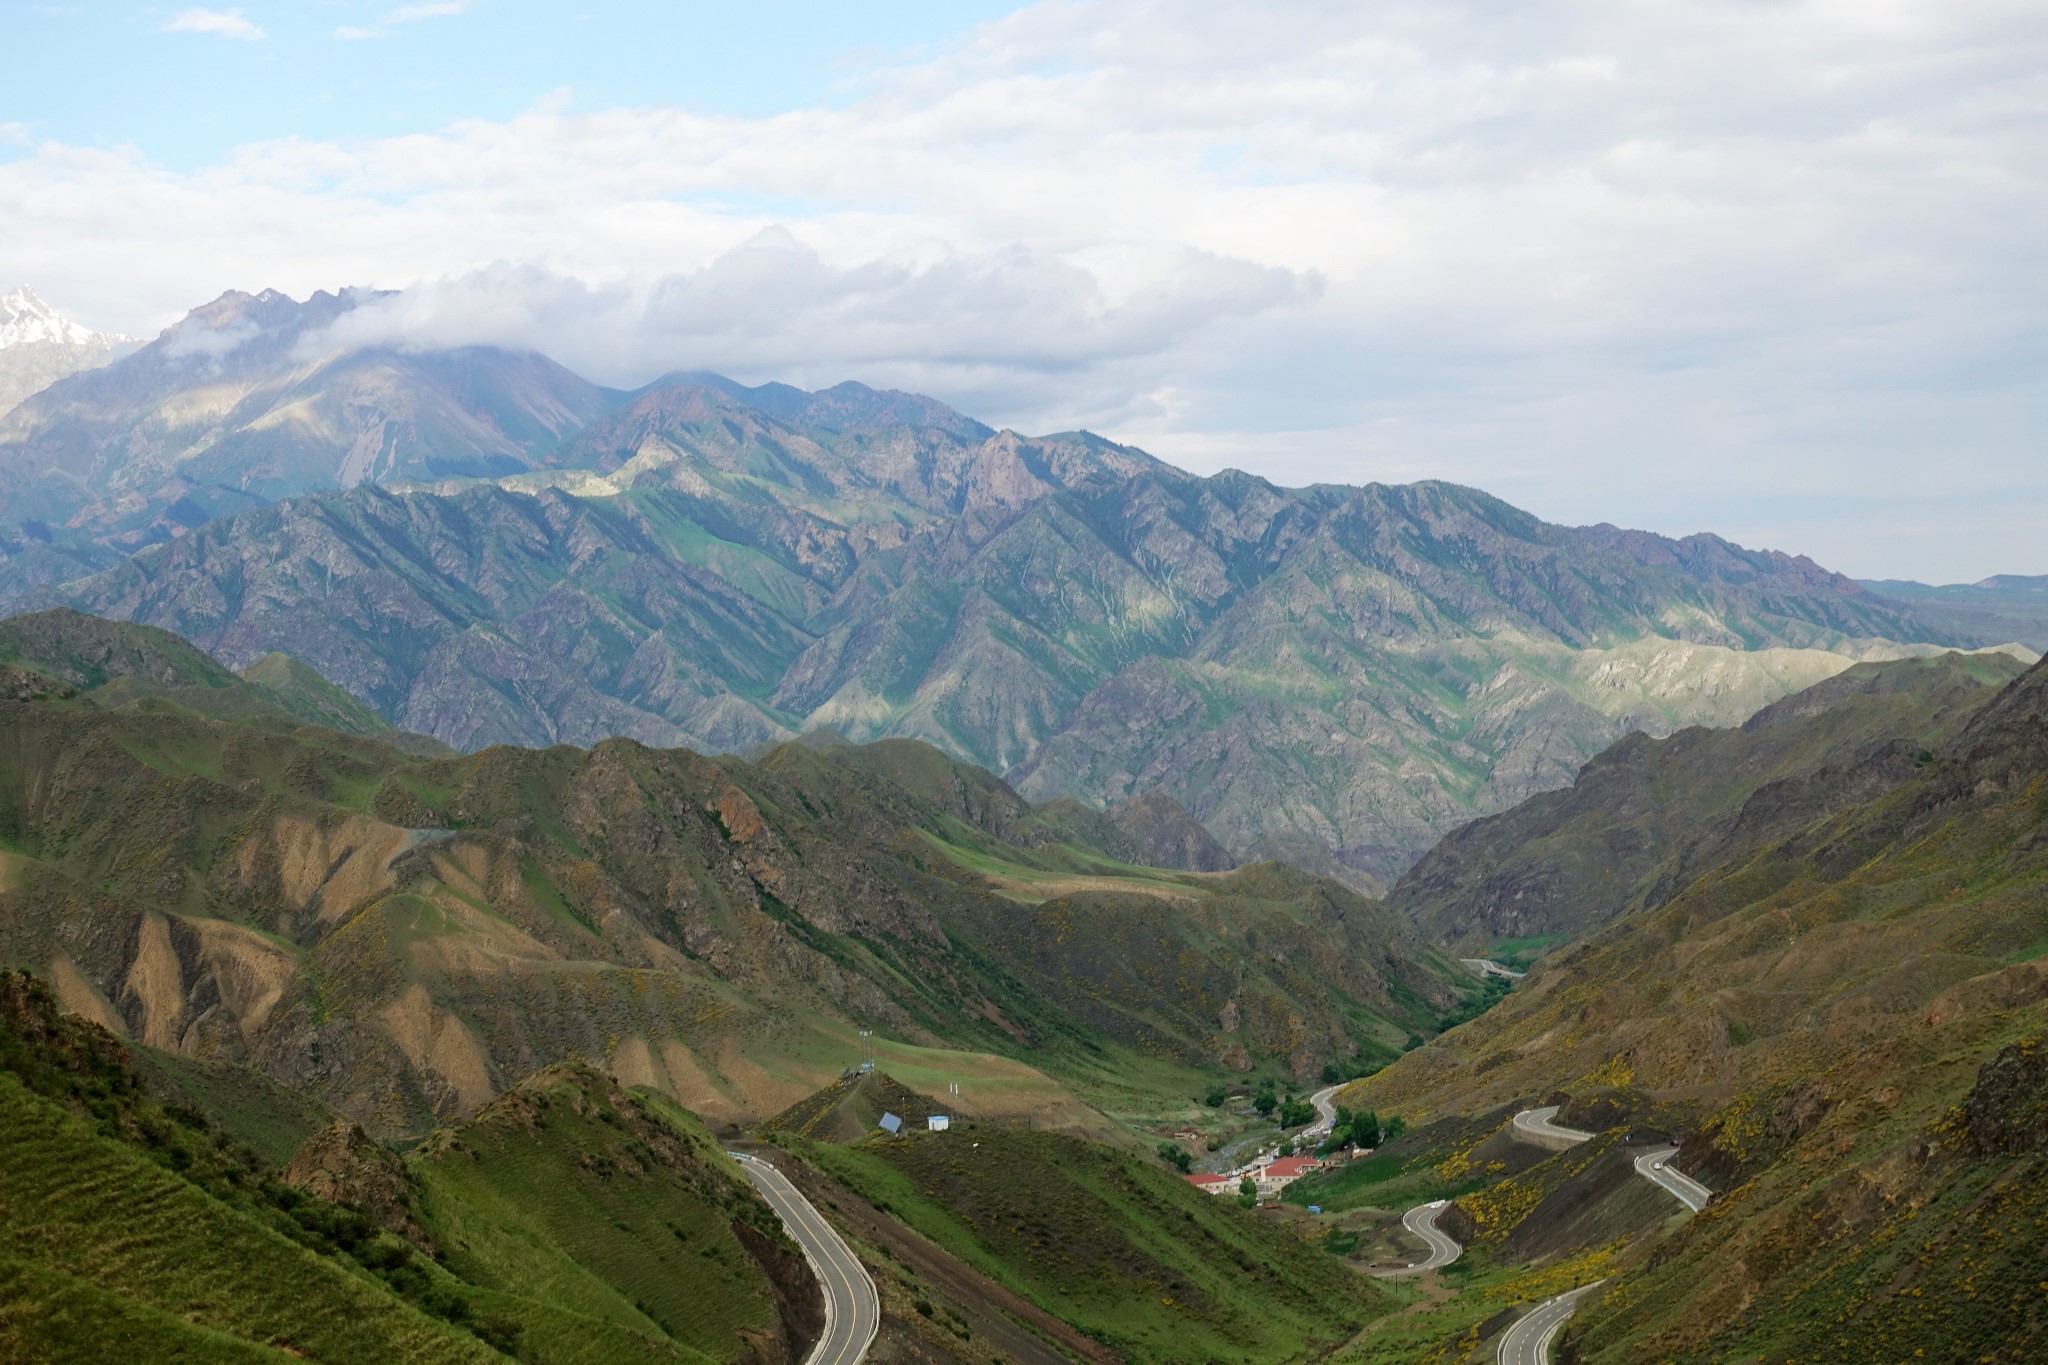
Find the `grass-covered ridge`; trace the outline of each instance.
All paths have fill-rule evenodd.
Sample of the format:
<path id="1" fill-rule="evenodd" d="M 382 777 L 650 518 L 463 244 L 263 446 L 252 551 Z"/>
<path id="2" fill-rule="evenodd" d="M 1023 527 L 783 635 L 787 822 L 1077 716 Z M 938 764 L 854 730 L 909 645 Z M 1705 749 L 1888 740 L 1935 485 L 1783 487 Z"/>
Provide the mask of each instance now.
<path id="1" fill-rule="evenodd" d="M 946 1132 L 828 1147 L 784 1137 L 791 1150 L 955 1255 L 1134 1361 L 1296 1358 L 1345 1339 L 1389 1300 L 1379 1287 L 1274 1223 L 1193 1188 L 1149 1158 L 1058 1134 L 1007 1125 L 969 1123 Z"/>
<path id="2" fill-rule="evenodd" d="M 1713 1204 L 1627 1259 L 1609 1286 L 1582 1304 L 1570 1335 L 1582 1361 L 2033 1359 L 2048 1332 L 2038 1272 L 2048 1245 L 2036 1196 L 2048 1139 L 2048 1067 L 2038 1061 L 2048 1023 L 2048 978 L 2031 949 L 2048 927 L 2048 666 L 2037 665 L 1968 705 L 1956 723 L 1905 752 L 1847 744 L 1823 791 L 1779 789 L 1771 828 L 1724 860 L 1697 867 L 1674 893 L 1545 958 L 1501 1005 L 1351 1088 L 1346 1102 L 1425 1115 L 1542 1103 L 1557 1090 L 1653 1099 L 1648 1126 L 1683 1137 L 1680 1165 L 1717 1192 Z M 1528 1237 L 1550 1192 L 1512 1179 L 1465 1203 L 1510 1227 L 1501 1249 Z"/>
<path id="3" fill-rule="evenodd" d="M 610 740 L 599 746 L 421 756 L 322 727 L 225 721 L 176 705 L 103 707 L 87 696 L 30 692 L 0 699 L 14 744 L 0 760 L 0 954 L 50 975 L 69 1005 L 150 1046 L 251 1064 L 390 1136 L 465 1117 L 541 1064 L 582 1059 L 714 1117 L 757 1120 L 814 1091 L 856 1055 L 855 1032 L 873 1028 L 907 1066 L 950 1049 L 972 1110 L 1090 1123 L 1061 1087 L 1188 1096 L 1228 1071 L 1262 1067 L 1299 1079 L 1392 1057 L 1409 1035 L 1429 1035 L 1481 993 L 1476 982 L 1355 891 L 1274 865 L 1192 874 L 1128 861 L 1148 839 L 1201 855 L 1201 829 L 1168 802 L 1128 824 L 1068 802 L 1034 806 L 996 778 L 919 744 L 784 746 L 750 762 Z M 1038 895 L 1015 894 L 1025 877 L 1051 878 Z"/>
<path id="4" fill-rule="evenodd" d="M 345 1123 L 310 1139 L 288 1164 L 266 1161 L 201 1107 L 156 1102 L 124 1046 L 95 1025 L 61 1013 L 53 995 L 31 976 L 0 976 L 0 1196 L 0 1357 L 43 1360 L 267 1359 L 280 1350 L 317 1359 L 567 1362 L 712 1361 L 793 1362 L 819 1329 L 818 1289 L 777 1219 L 691 1114 L 629 1093 L 589 1069 L 556 1068 L 403 1161 Z M 211 1076 L 192 1093 L 245 1112 L 253 1106 L 222 1077 Z"/>
<path id="5" fill-rule="evenodd" d="M 420 1221 L 450 1269 L 471 1284 L 501 1297 L 501 1311 L 527 1338 L 568 1356 L 600 1340 L 632 1355 L 668 1347 L 686 1359 L 732 1360 L 784 1335 L 783 1309 L 811 1322 L 816 1288 L 778 1220 L 692 1114 L 657 1099 L 633 1096 L 588 1068 L 558 1067 L 532 1077 L 461 1128 L 441 1132 L 409 1162 L 420 1183 Z"/>
<path id="6" fill-rule="evenodd" d="M 467 1303 L 456 1284 L 410 1247 L 343 1210 L 304 1199 L 265 1174 L 255 1157 L 218 1137 L 200 1115 L 151 1102 L 117 1042 L 90 1024 L 59 1017 L 54 1000 L 32 977 L 0 977 L 0 1133 L 7 1156 L 0 1169 L 0 1335 L 21 1358 L 63 1360 L 260 1359 L 283 1347 L 318 1357 L 483 1361 L 497 1353 L 450 1318 L 466 1318 Z"/>

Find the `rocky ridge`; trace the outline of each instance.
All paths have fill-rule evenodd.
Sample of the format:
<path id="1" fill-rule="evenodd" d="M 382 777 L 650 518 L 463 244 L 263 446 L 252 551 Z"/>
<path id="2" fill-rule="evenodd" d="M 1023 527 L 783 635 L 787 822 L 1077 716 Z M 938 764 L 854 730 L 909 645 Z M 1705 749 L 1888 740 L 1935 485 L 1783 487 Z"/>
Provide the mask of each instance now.
<path id="1" fill-rule="evenodd" d="M 536 355 L 335 348 L 360 294 L 316 295 L 302 303 L 271 293 L 223 296 L 121 363 L 53 385 L 0 424 L 0 594 L 172 628 L 238 669 L 274 651 L 303 659 L 398 726 L 456 745 L 592 743 L 609 736 L 743 753 L 822 725 L 856 740 L 915 737 L 1004 775 L 1035 801 L 1070 795 L 1102 808 L 1158 791 L 1189 810 L 1236 861 L 1277 856 L 1376 890 L 1457 825 L 1559 785 L 1620 735 L 1728 723 L 1863 659 L 2000 642 L 2005 617 L 1920 611 L 1790 555 L 1746 550 L 1716 538 L 1553 526 L 1474 490 L 1442 484 L 1284 489 L 1235 471 L 1199 479 L 1089 432 L 1033 437 L 991 429 L 930 399 L 845 384 L 814 393 L 697 373 L 670 375 L 630 394 L 597 389 Z"/>

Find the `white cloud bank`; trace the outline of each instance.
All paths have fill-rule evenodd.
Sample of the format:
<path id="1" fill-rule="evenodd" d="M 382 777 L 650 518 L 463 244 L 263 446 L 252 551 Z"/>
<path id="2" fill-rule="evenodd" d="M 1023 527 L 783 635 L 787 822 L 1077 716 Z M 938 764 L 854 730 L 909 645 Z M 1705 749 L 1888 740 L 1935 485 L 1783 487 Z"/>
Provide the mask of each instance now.
<path id="1" fill-rule="evenodd" d="M 1672 0 L 1668 3 L 1231 3 L 1103 0 L 1024 9 L 937 58 L 875 73 L 858 99 L 756 119 L 554 100 L 506 122 L 466 121 L 425 137 L 255 144 L 203 172 L 174 175 L 132 156 L 47 144 L 0 166 L 0 264 L 99 324 L 137 332 L 224 288 L 407 287 L 349 324 L 390 336 L 531 344 L 613 383 L 689 366 L 817 384 L 848 377 L 925 389 L 993 422 L 1042 429 L 1088 424 L 1200 469 L 1232 462 L 1282 480 L 1447 477 L 1480 484 L 1548 516 L 1722 532 L 1804 551 L 1856 573 L 2048 572 L 2036 527 L 2048 516 L 2048 386 L 2041 374 L 2048 285 L 2048 13 L 2034 0 Z"/>

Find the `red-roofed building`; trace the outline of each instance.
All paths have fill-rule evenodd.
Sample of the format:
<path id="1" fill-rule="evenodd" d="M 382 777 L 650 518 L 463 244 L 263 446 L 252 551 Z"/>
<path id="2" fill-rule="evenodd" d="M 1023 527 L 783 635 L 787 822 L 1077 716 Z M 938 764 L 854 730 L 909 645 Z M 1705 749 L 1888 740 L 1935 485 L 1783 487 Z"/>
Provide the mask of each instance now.
<path id="1" fill-rule="evenodd" d="M 1229 1177 L 1212 1173 L 1195 1173 L 1184 1177 L 1187 1182 L 1208 1193 L 1218 1195 L 1233 1193 L 1238 1189 L 1238 1181 Z"/>

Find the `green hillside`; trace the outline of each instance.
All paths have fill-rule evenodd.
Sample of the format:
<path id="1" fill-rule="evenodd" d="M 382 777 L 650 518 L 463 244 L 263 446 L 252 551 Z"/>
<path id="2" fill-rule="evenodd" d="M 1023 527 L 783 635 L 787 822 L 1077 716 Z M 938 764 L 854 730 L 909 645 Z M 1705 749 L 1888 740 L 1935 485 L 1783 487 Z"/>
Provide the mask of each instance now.
<path id="1" fill-rule="evenodd" d="M 588 1357 L 595 1351 L 617 1359 L 731 1360 L 758 1354 L 786 1360 L 797 1323 L 818 1331 L 815 1282 L 773 1213 L 688 1111 L 636 1098 L 589 1068 L 559 1067 L 537 1074 L 458 1129 L 439 1132 L 409 1163 L 419 1182 L 419 1221 L 452 1272 L 491 1295 L 503 1318 L 518 1326 L 521 1345 L 554 1358 Z"/>
<path id="2" fill-rule="evenodd" d="M 423 736 L 402 734 L 364 703 L 331 684 L 303 662 L 283 654 L 268 654 L 237 675 L 171 632 L 113 622 L 63 608 L 0 619 L 0 662 L 42 675 L 79 691 L 102 707 L 170 707 L 221 720 L 321 726 L 351 735 L 374 736 L 416 752 L 433 753 L 444 747 Z"/>
<path id="3" fill-rule="evenodd" d="M 1336 1344 L 1392 1302 L 1378 1286 L 1278 1225 L 1186 1184 L 1145 1156 L 1121 1152 L 1068 1136 L 1007 1125 L 968 1123 L 945 1133 L 870 1139 L 854 1146 L 822 1146 L 782 1137 L 789 1149 L 959 1258 L 1099 1340 L 1120 1358 L 1138 1362 L 1198 1359 L 1293 1359 Z"/>
<path id="4" fill-rule="evenodd" d="M 497 1352 L 447 1319 L 466 1317 L 461 1289 L 410 1248 L 332 1206 L 309 1204 L 278 1183 L 189 1111 L 167 1109 L 146 1098 L 118 1043 L 92 1026 L 57 1017 L 54 1001 L 32 978 L 0 977 L 0 1128 L 7 1157 L 0 1171 L 0 1337 L 10 1358 L 53 1360 L 273 1359 L 279 1347 L 325 1359 L 487 1360 Z"/>
<path id="5" fill-rule="evenodd" d="M 687 1112 L 634 1097 L 589 1068 L 557 1068 L 534 1078 L 462 1128 L 443 1131 L 407 1162 L 365 1140 L 312 1142 L 282 1171 L 231 1137 L 204 1108 L 156 1103 L 123 1046 L 96 1026 L 59 1014 L 55 999 L 33 977 L 0 977 L 0 1171 L 0 1359 L 272 1359 L 278 1351 L 324 1359 L 591 1361 L 793 1361 L 820 1328 L 816 1285 L 774 1214 Z M 231 1096 L 218 1082 L 207 1097 Z"/>
<path id="6" fill-rule="evenodd" d="M 1660 1107 L 1657 1123 L 1684 1137 L 1681 1165 L 1720 1193 L 1705 1215 L 1680 1223 L 1581 1309 L 1569 1336 L 1585 1362 L 2033 1358 L 2048 1332 L 2037 1272 L 2048 1249 L 2037 1194 L 2048 1129 L 2048 1072 L 2038 1060 L 2048 1028 L 2048 845 L 2048 666 L 2037 665 L 1971 706 L 1896 783 L 1886 776 L 1887 754 L 1844 746 L 1849 761 L 1829 779 L 1843 791 L 1878 793 L 1845 803 L 1815 802 L 1727 861 L 1701 868 L 1659 906 L 1641 908 L 1546 958 L 1500 1006 L 1347 1090 L 1343 1101 L 1421 1116 L 1539 1103 L 1552 1094 L 1626 1085 Z"/>
<path id="7" fill-rule="evenodd" d="M 755 1121 L 817 1090 L 857 1054 L 857 1030 L 873 1029 L 926 1086 L 964 1082 L 971 1107 L 1085 1127 L 1103 1123 L 1061 1089 L 1176 1097 L 1205 1093 L 1214 1077 L 1263 1067 L 1298 1080 L 1382 1062 L 1484 994 L 1465 971 L 1423 947 L 1403 922 L 1343 886 L 1268 864 L 1215 875 L 1136 867 L 1081 842 L 1086 822 L 1070 805 L 1043 813 L 991 775 L 903 741 L 883 753 L 786 745 L 753 764 L 616 740 L 598 746 L 423 757 L 322 728 L 219 721 L 182 708 L 113 707 L 25 687 L 0 703 L 10 742 L 0 759 L 0 956 L 47 974 L 70 1007 L 159 1050 L 247 1064 L 388 1136 L 420 1134 L 473 1112 L 540 1065 L 582 1058 L 713 1117 Z"/>

